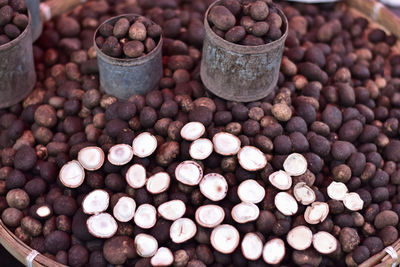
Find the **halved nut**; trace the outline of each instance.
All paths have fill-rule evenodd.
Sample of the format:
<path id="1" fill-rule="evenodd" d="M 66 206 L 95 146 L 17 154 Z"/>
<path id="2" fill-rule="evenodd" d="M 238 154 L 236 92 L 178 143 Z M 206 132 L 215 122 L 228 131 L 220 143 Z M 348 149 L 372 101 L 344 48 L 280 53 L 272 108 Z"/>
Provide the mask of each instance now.
<path id="1" fill-rule="evenodd" d="M 154 135 L 148 132 L 144 132 L 135 137 L 135 138 L 132 143 L 133 154 L 138 157 L 143 158 L 150 156 L 156 149 L 157 147 L 157 140 Z"/>
<path id="2" fill-rule="evenodd" d="M 289 245 L 293 248 L 297 250 L 304 250 L 310 247 L 312 243 L 312 241 L 313 235 L 311 229 L 306 226 L 301 225 L 294 228 L 289 231 L 287 235 L 287 241 Z"/>
<path id="3" fill-rule="evenodd" d="M 180 132 L 182 138 L 186 139 L 184 140 L 193 141 L 199 139 L 205 132 L 205 127 L 202 123 L 198 122 L 189 122 L 183 126 Z"/>
<path id="4" fill-rule="evenodd" d="M 248 222 L 257 220 L 259 216 L 259 210 L 258 206 L 252 203 L 248 202 L 241 202 L 233 207 L 231 211 L 231 215 L 234 220 L 238 223 L 246 223 Z"/>
<path id="5" fill-rule="evenodd" d="M 85 197 L 82 202 L 82 206 L 84 213 L 89 214 L 97 214 L 103 212 L 108 209 L 109 203 L 109 198 L 110 200 L 109 194 L 104 190 L 98 189 L 91 192 L 87 195 Z"/>
<path id="6" fill-rule="evenodd" d="M 196 211 L 195 215 L 195 219 L 198 224 L 203 227 L 209 228 L 213 228 L 220 224 L 224 220 L 225 214 L 224 209 L 221 207 L 217 205 L 210 204 L 208 205 L 200 206 Z"/>
<path id="7" fill-rule="evenodd" d="M 344 183 L 340 182 L 337 182 L 333 181 L 327 188 L 327 193 L 330 198 L 333 199 L 341 201 L 346 197 L 344 196 L 348 193 L 348 189 L 347 187 Z"/>
<path id="8" fill-rule="evenodd" d="M 173 222 L 170 228 L 170 236 L 171 240 L 175 243 L 181 243 L 185 242 L 194 237 L 197 231 L 197 229 L 196 225 L 191 219 L 185 218 L 180 218 Z"/>
<path id="9" fill-rule="evenodd" d="M 241 142 L 239 138 L 232 134 L 225 132 L 221 132 L 214 135 L 213 140 L 214 149 L 217 153 L 225 156 L 236 155 L 239 151 L 241 146 Z"/>
<path id="10" fill-rule="evenodd" d="M 248 233 L 243 237 L 241 245 L 242 254 L 246 259 L 254 261 L 260 258 L 262 254 L 263 250 L 263 243 L 259 235 L 255 233 Z"/>
<path id="11" fill-rule="evenodd" d="M 283 240 L 278 238 L 275 238 L 270 240 L 264 245 L 263 252 L 263 257 L 264 261 L 268 264 L 274 264 L 272 265 L 278 264 L 282 261 L 286 253 L 285 245 Z"/>
<path id="12" fill-rule="evenodd" d="M 298 153 L 291 153 L 286 159 L 283 164 L 283 167 L 286 172 L 291 176 L 297 176 L 301 175 L 305 173 L 307 169 L 307 161 L 304 156 Z"/>
<path id="13" fill-rule="evenodd" d="M 281 190 L 288 190 L 292 185 L 292 177 L 287 173 L 285 171 L 279 170 L 269 175 L 269 181 L 272 185 Z"/>
<path id="14" fill-rule="evenodd" d="M 143 187 L 146 183 L 147 178 L 146 177 L 146 170 L 142 165 L 138 164 L 133 164 L 127 171 L 125 177 L 128 184 L 130 186 L 135 189 L 137 189 Z"/>
<path id="15" fill-rule="evenodd" d="M 52 207 L 48 204 L 37 205 L 34 211 L 35 214 L 38 219 L 46 219 L 50 217 L 53 213 Z"/>
<path id="16" fill-rule="evenodd" d="M 240 237 L 237 229 L 231 225 L 225 224 L 221 225 L 220 225 L 213 229 L 213 230 L 210 237 L 210 242 L 213 248 L 219 252 L 225 254 L 231 254 L 236 249 L 239 244 Z"/>
<path id="17" fill-rule="evenodd" d="M 194 159 L 201 160 L 203 160 L 210 156 L 213 151 L 213 146 L 212 142 L 208 139 L 204 138 L 200 138 L 192 142 L 192 144 L 190 146 L 189 152 L 190 156 Z"/>
<path id="18" fill-rule="evenodd" d="M 226 180 L 222 175 L 215 173 L 211 173 L 204 176 L 199 185 L 201 193 L 206 197 L 211 200 L 214 201 L 219 201 L 223 199 L 224 199 L 227 194 L 228 190 L 228 185 Z"/>
<path id="19" fill-rule="evenodd" d="M 355 211 L 362 210 L 364 203 L 364 202 L 360 197 L 358 193 L 353 192 L 351 193 L 347 193 L 345 196 L 343 200 L 344 206 L 348 209 L 352 211 Z"/>
<path id="20" fill-rule="evenodd" d="M 146 188 L 149 192 L 153 194 L 157 194 L 161 193 L 165 191 L 169 188 L 170 182 L 170 177 L 168 173 L 164 172 L 160 172 L 153 175 L 148 179 L 146 184 Z"/>
<path id="21" fill-rule="evenodd" d="M 133 219 L 134 215 L 135 215 L 136 203 L 134 199 L 130 197 L 122 196 L 124 197 L 119 198 L 113 209 L 113 214 L 116 219 L 121 222 L 127 222 Z"/>
<path id="22" fill-rule="evenodd" d="M 256 147 L 252 146 L 243 146 L 238 153 L 238 161 L 242 168 L 249 171 L 256 171 L 261 169 L 265 167 L 267 163 L 267 160 L 265 155 L 261 150 Z"/>
<path id="23" fill-rule="evenodd" d="M 118 144 L 113 146 L 109 149 L 108 156 L 108 161 L 114 165 L 119 166 L 124 165 L 130 162 L 133 157 L 133 151 L 132 147 L 126 144 Z"/>
<path id="24" fill-rule="evenodd" d="M 240 199 L 244 202 L 248 202 L 255 203 L 255 204 L 259 203 L 264 199 L 265 195 L 265 190 L 257 181 L 250 179 L 243 181 L 238 187 L 238 188 L 237 192 Z"/>
<path id="25" fill-rule="evenodd" d="M 135 224 L 141 228 L 146 229 L 152 228 L 156 223 L 157 212 L 156 211 L 155 207 L 149 204 L 141 204 L 137 209 L 135 214 L 134 219 Z"/>
<path id="26" fill-rule="evenodd" d="M 172 252 L 169 248 L 164 247 L 160 247 L 152 258 L 150 262 L 152 266 L 171 266 L 174 261 L 174 256 Z"/>
<path id="27" fill-rule="evenodd" d="M 104 152 L 101 148 L 94 146 L 89 146 L 91 147 L 86 147 L 80 150 L 77 157 L 78 160 L 84 169 L 91 171 L 97 170 L 101 168 L 104 162 L 105 158 Z"/>
<path id="28" fill-rule="evenodd" d="M 89 233 L 98 238 L 109 238 L 113 236 L 117 231 L 118 226 L 116 221 L 115 220 L 110 214 L 106 213 L 99 213 L 101 214 L 93 215 L 87 219 L 86 223 Z"/>
<path id="29" fill-rule="evenodd" d="M 193 161 L 187 160 L 189 161 L 184 161 L 182 162 L 176 167 L 175 172 L 175 178 L 180 182 L 187 185 L 192 186 L 198 185 L 203 177 L 203 171 L 200 165 L 197 163 Z"/>
<path id="30" fill-rule="evenodd" d="M 296 201 L 293 196 L 286 192 L 279 192 L 275 197 L 274 202 L 277 209 L 283 214 L 287 216 L 290 216 L 295 214 L 298 210 L 298 205 Z"/>
<path id="31" fill-rule="evenodd" d="M 293 189 L 293 193 L 297 201 L 299 202 L 303 205 L 308 205 L 312 203 L 316 200 L 316 196 L 314 190 L 308 186 L 305 182 L 300 182 L 296 184 Z"/>
<path id="32" fill-rule="evenodd" d="M 173 200 L 166 202 L 158 206 L 158 212 L 163 219 L 174 221 L 180 218 L 185 214 L 186 210 L 186 206 L 184 202 L 180 200 Z"/>
<path id="33" fill-rule="evenodd" d="M 135 248 L 136 246 L 136 251 L 139 256 L 147 258 L 147 257 L 151 257 L 156 254 L 158 247 L 158 243 L 156 239 L 152 236 L 147 234 L 141 233 L 137 234 L 134 240 Z"/>
<path id="34" fill-rule="evenodd" d="M 333 235 L 329 233 L 324 231 L 321 231 L 313 235 L 313 246 L 319 253 L 328 255 L 336 251 L 338 245 L 338 241 Z"/>
<path id="35" fill-rule="evenodd" d="M 310 224 L 317 224 L 324 221 L 328 215 L 329 213 L 329 206 L 327 203 L 321 202 L 313 202 L 311 205 L 306 208 L 304 215 L 305 221 Z"/>
<path id="36" fill-rule="evenodd" d="M 84 181 L 85 177 L 85 173 L 84 169 L 81 165 L 77 160 L 72 160 L 64 165 L 61 169 L 59 174 L 59 178 L 61 182 L 65 187 L 72 188 L 76 188 L 80 186 Z"/>

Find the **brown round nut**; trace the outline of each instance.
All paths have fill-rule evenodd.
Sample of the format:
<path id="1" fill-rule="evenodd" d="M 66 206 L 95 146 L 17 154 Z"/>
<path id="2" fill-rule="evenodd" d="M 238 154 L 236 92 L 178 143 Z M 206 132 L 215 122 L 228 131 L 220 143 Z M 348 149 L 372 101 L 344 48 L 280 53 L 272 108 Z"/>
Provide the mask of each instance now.
<path id="1" fill-rule="evenodd" d="M 146 27 L 143 23 L 136 21 L 138 22 L 133 23 L 131 27 L 129 29 L 129 37 L 134 40 L 143 41 L 146 39 L 147 33 Z"/>
<path id="2" fill-rule="evenodd" d="M 128 258 L 129 259 L 133 258 L 137 256 L 135 249 L 135 245 L 133 240 L 127 236 L 117 236 L 107 240 L 104 244 L 103 249 L 103 253 L 106 260 L 112 264 L 124 264 Z"/>
<path id="3" fill-rule="evenodd" d="M 346 183 L 350 180 L 351 176 L 351 171 L 350 167 L 344 164 L 341 164 L 333 168 L 332 173 L 334 180 L 340 182 Z"/>
<path id="4" fill-rule="evenodd" d="M 12 189 L 7 193 L 6 198 L 7 204 L 11 207 L 16 208 L 21 210 L 26 208 L 29 206 L 30 200 L 28 195 L 24 190 L 20 189 Z"/>
<path id="5" fill-rule="evenodd" d="M 118 38 L 121 38 L 125 36 L 128 32 L 130 25 L 129 20 L 126 18 L 120 18 L 115 24 L 113 30 L 113 35 Z"/>
<path id="6" fill-rule="evenodd" d="M 284 103 L 276 103 L 278 104 L 274 104 L 271 110 L 273 116 L 280 121 L 287 121 L 291 118 L 292 114 L 292 111 L 288 105 Z"/>
<path id="7" fill-rule="evenodd" d="M 357 247 L 360 242 L 360 238 L 357 232 L 358 231 L 353 228 L 345 227 L 340 232 L 339 236 L 339 240 L 341 244 L 343 251 L 348 253 L 352 251 Z"/>
<path id="8" fill-rule="evenodd" d="M 29 216 L 25 216 L 21 221 L 21 228 L 26 232 L 32 236 L 34 237 L 39 236 L 42 232 L 42 224 L 37 220 Z"/>
<path id="9" fill-rule="evenodd" d="M 384 210 L 377 214 L 374 221 L 374 224 L 377 229 L 381 229 L 387 226 L 395 226 L 398 224 L 399 220 L 397 213 L 393 211 L 389 210 Z"/>
<path id="10" fill-rule="evenodd" d="M 8 208 L 3 211 L 1 219 L 7 226 L 11 227 L 15 227 L 19 226 L 22 219 L 24 215 L 23 215 L 22 211 L 19 210 L 15 208 Z"/>
<path id="11" fill-rule="evenodd" d="M 124 53 L 127 57 L 136 58 L 142 56 L 145 48 L 142 42 L 135 40 L 134 41 L 130 41 L 126 43 L 123 47 L 123 51 Z"/>
<path id="12" fill-rule="evenodd" d="M 266 3 L 262 1 L 257 1 L 253 3 L 252 3 L 250 7 L 250 16 L 255 20 L 259 21 L 264 20 L 268 17 L 269 13 L 269 9 L 267 3 Z"/>
<path id="13" fill-rule="evenodd" d="M 228 30 L 233 27 L 236 23 L 236 19 L 229 9 L 225 8 L 227 7 L 217 5 L 212 8 L 208 16 L 209 21 L 213 23 L 218 29 L 224 31 Z"/>
<path id="14" fill-rule="evenodd" d="M 246 35 L 246 32 L 244 27 L 242 26 L 236 26 L 232 28 L 225 34 L 225 39 L 230 42 L 235 43 L 237 43 L 243 40 Z"/>
<path id="15" fill-rule="evenodd" d="M 38 125 L 43 126 L 49 128 L 51 128 L 56 125 L 57 121 L 57 117 L 55 109 L 51 106 L 47 104 L 45 104 L 40 106 L 35 110 L 34 117 L 35 121 Z"/>

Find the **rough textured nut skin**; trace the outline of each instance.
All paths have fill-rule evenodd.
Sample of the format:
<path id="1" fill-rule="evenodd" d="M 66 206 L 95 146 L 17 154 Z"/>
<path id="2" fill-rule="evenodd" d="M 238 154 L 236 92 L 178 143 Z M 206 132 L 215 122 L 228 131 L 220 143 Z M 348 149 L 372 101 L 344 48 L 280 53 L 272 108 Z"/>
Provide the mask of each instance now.
<path id="1" fill-rule="evenodd" d="M 374 224 L 377 229 L 381 229 L 387 226 L 395 226 L 398 224 L 399 220 L 397 213 L 393 212 L 395 211 L 388 210 L 384 210 L 376 215 L 374 222 Z"/>
<path id="2" fill-rule="evenodd" d="M 208 19 L 219 29 L 223 31 L 225 31 L 231 28 L 235 25 L 236 21 L 236 19 L 232 13 L 226 7 L 217 5 L 213 7 L 210 11 Z"/>
<path id="3" fill-rule="evenodd" d="M 103 254 L 106 260 L 112 264 L 116 265 L 125 263 L 127 259 L 135 258 L 137 254 L 136 254 L 134 242 L 130 237 L 126 236 L 117 236 L 107 240 L 104 244 L 103 249 Z"/>
<path id="4" fill-rule="evenodd" d="M 360 242 L 360 238 L 356 230 L 352 228 L 346 227 L 340 231 L 339 238 L 340 243 L 342 247 L 343 251 L 348 253 L 352 251 L 357 247 Z"/>

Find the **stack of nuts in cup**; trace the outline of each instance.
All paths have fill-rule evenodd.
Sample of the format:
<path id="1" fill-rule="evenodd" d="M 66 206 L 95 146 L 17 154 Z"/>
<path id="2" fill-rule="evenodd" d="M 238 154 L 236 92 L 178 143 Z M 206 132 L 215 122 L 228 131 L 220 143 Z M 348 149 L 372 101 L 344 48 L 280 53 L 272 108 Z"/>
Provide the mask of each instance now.
<path id="1" fill-rule="evenodd" d="M 16 38 L 24 31 L 27 26 L 29 22 L 28 17 L 28 12 L 27 7 L 24 0 L 0 0 L 0 45 L 3 45 Z"/>
<path id="2" fill-rule="evenodd" d="M 223 0 L 212 8 L 208 15 L 208 20 L 213 31 L 219 36 L 230 42 L 250 46 L 256 46 L 266 44 L 274 41 L 280 38 L 282 35 L 281 26 L 282 28 L 282 19 L 278 13 L 276 7 L 270 5 L 263 1 L 244 1 L 245 3 L 233 0 Z"/>

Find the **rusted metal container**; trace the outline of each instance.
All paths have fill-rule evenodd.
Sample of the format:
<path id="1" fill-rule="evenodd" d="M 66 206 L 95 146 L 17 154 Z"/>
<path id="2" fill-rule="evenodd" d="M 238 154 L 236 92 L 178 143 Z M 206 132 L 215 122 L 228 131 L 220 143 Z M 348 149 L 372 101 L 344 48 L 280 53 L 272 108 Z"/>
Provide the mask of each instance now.
<path id="1" fill-rule="evenodd" d="M 162 64 L 162 36 L 161 36 L 157 45 L 151 52 L 144 56 L 137 58 L 128 59 L 114 58 L 103 53 L 94 40 L 94 45 L 97 55 L 100 79 L 100 86 L 102 90 L 109 94 L 121 99 L 127 99 L 134 94 L 144 94 L 155 88 L 162 76 L 163 71 Z M 95 38 L 100 27 L 105 23 L 114 23 L 119 19 L 123 17 L 132 18 L 136 18 L 140 15 L 132 14 L 127 14 L 114 17 L 101 24 L 95 33 Z"/>
<path id="2" fill-rule="evenodd" d="M 227 100 L 246 102 L 258 100 L 268 96 L 274 89 L 278 80 L 280 65 L 284 48 L 284 44 L 288 33 L 288 20 L 281 10 L 278 9 L 278 14 L 282 17 L 283 25 L 282 35 L 280 39 L 270 43 L 258 46 L 246 46 L 232 43 L 225 40 L 214 33 L 210 26 L 207 18 L 210 10 L 213 6 L 217 5 L 222 1 L 215 1 L 207 10 L 204 21 L 205 34 L 200 74 L 203 82 L 207 89 L 216 95 Z"/>
<path id="3" fill-rule="evenodd" d="M 39 8 L 40 2 L 39 0 L 26 0 L 26 3 L 30 12 L 31 16 L 32 24 L 32 41 L 35 42 L 40 36 L 42 32 L 43 25 L 41 19 L 40 6 Z"/>
<path id="4" fill-rule="evenodd" d="M 0 46 L 0 108 L 10 107 L 25 98 L 31 91 L 35 85 L 36 77 L 32 47 L 31 23 L 31 16 L 29 10 L 28 12 L 29 23 L 25 30 L 15 39 L 5 44 Z"/>

